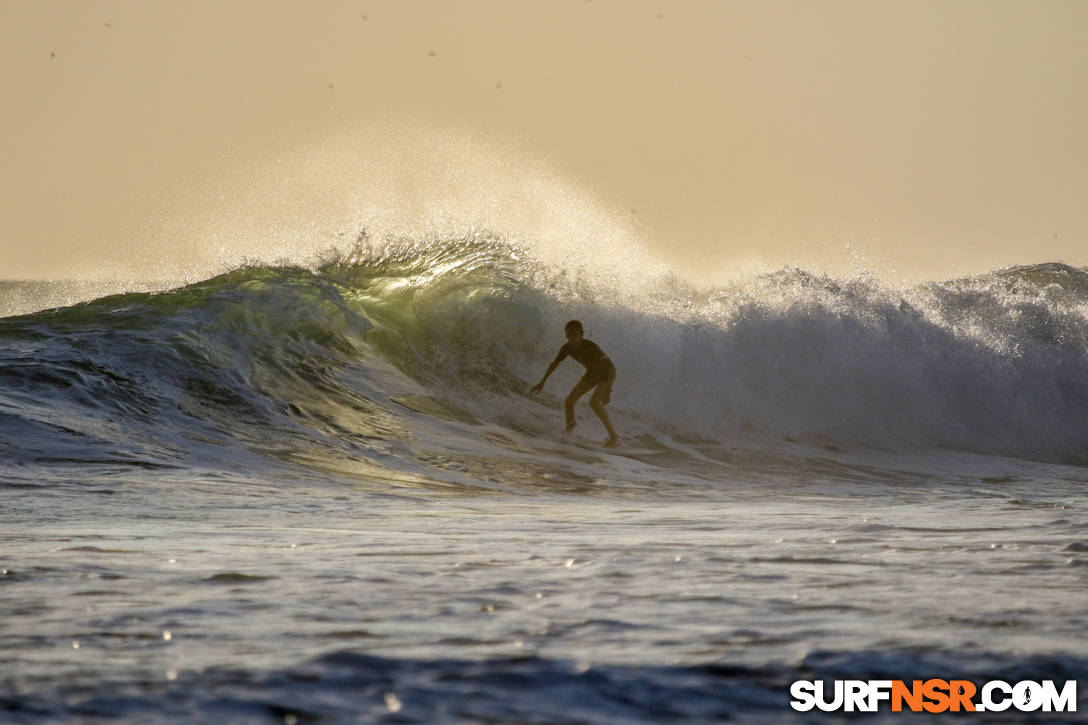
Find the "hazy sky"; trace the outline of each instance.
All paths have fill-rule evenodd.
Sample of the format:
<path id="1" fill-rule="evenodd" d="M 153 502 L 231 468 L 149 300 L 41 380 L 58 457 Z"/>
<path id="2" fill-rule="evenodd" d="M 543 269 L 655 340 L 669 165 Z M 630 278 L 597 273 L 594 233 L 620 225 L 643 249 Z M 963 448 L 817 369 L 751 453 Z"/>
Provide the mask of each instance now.
<path id="1" fill-rule="evenodd" d="M 302 1 L 0 0 L 0 77 L 3 83 L 0 278 L 64 276 L 92 266 L 102 274 L 148 248 L 153 265 L 205 243 L 220 216 L 237 219 L 262 206 L 254 192 L 234 206 L 223 188 L 260 188 L 269 199 L 291 196 L 290 214 L 320 226 L 326 195 L 301 188 L 355 184 L 329 158 L 354 133 L 353 154 L 365 153 L 372 192 L 387 172 L 398 195 L 425 195 L 431 213 L 464 201 L 438 193 L 429 168 L 446 184 L 458 163 L 479 197 L 492 189 L 494 219 L 475 219 L 502 227 L 504 203 L 520 194 L 546 218 L 554 195 L 521 192 L 516 159 L 527 158 L 525 174 L 545 163 L 554 175 L 631 228 L 680 269 L 714 269 L 752 258 L 848 271 L 851 256 L 894 278 L 937 278 L 1010 264 L 1057 260 L 1088 265 L 1088 1 L 757 2 L 556 0 L 538 1 Z M 363 214 L 378 196 L 352 196 Z M 472 150 L 441 139 L 472 137 Z M 486 205 L 450 210 L 471 217 Z M 268 167 L 285 181 L 270 184 Z M 468 163 L 465 154 L 494 155 Z"/>

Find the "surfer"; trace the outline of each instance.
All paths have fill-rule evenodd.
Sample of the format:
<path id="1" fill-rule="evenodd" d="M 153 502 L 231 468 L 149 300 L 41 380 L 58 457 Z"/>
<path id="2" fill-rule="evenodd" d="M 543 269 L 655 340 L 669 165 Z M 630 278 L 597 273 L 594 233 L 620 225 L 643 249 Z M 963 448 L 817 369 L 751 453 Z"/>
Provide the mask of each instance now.
<path id="1" fill-rule="evenodd" d="M 565 332 L 568 342 L 562 346 L 541 380 L 530 392 L 539 394 L 547 379 L 563 359 L 569 355 L 586 367 L 586 373 L 570 392 L 565 401 L 566 423 L 565 432 L 569 434 L 575 426 L 574 406 L 580 397 L 592 388 L 596 388 L 590 400 L 590 406 L 601 420 L 610 436 L 604 446 L 611 447 L 618 445 L 619 441 L 604 407 L 610 402 L 611 391 L 616 372 L 613 363 L 597 344 L 583 338 L 583 327 L 579 320 L 570 320 L 565 327 Z"/>

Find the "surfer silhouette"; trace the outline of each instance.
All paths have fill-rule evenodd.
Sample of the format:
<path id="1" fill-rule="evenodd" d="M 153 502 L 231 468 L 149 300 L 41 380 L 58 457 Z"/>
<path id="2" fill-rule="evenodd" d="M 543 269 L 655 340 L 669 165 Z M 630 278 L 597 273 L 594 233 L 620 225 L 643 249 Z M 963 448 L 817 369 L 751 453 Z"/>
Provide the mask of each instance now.
<path id="1" fill-rule="evenodd" d="M 616 373 L 614 365 L 605 353 L 593 342 L 583 338 L 583 327 L 579 320 L 570 320 L 565 327 L 565 332 L 568 342 L 561 347 L 556 357 L 551 363 L 540 382 L 529 391 L 536 394 L 541 391 L 547 379 L 563 359 L 569 355 L 586 367 L 586 373 L 570 392 L 565 401 L 566 425 L 565 433 L 570 433 L 575 426 L 574 406 L 580 397 L 592 388 L 596 388 L 590 400 L 590 406 L 602 421 L 609 435 L 604 446 L 611 447 L 618 445 L 619 441 L 604 407 L 610 402 L 611 391 Z"/>

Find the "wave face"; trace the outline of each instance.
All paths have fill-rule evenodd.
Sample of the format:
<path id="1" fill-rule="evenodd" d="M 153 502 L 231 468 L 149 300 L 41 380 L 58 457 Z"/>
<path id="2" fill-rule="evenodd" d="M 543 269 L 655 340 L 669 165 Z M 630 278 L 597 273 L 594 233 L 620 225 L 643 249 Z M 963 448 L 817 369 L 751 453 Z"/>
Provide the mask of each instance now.
<path id="1" fill-rule="evenodd" d="M 15 464 L 63 462 L 239 470 L 259 466 L 284 466 L 389 480 L 424 478 L 486 484 L 489 476 L 456 461 L 514 452 L 535 459 L 557 438 L 563 396 L 583 370 L 566 361 L 541 397 L 526 395 L 561 344 L 563 322 L 576 317 L 616 363 L 618 374 L 610 410 L 622 437 L 659 450 L 781 445 L 860 446 L 899 451 L 944 447 L 1002 456 L 1079 463 L 1088 455 L 1088 271 L 1055 263 L 1009 268 L 970 278 L 894 290 L 866 276 L 838 280 L 791 267 L 712 289 L 691 287 L 673 278 L 617 280 L 550 268 L 521 249 L 496 237 L 476 236 L 396 246 L 376 254 L 362 248 L 312 268 L 252 266 L 171 291 L 114 295 L 83 304 L 0 320 L 0 454 Z M 594 438 L 600 426 L 583 404 L 579 431 Z M 654 459 L 684 467 L 676 457 Z"/>

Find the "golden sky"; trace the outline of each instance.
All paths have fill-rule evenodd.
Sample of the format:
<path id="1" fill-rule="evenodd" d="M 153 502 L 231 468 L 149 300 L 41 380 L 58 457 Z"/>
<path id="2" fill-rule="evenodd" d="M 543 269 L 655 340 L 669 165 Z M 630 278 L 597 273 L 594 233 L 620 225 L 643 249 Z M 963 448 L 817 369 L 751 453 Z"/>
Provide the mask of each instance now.
<path id="1" fill-rule="evenodd" d="M 681 270 L 723 270 L 752 260 L 848 272 L 858 263 L 893 279 L 942 278 L 1012 264 L 1059 260 L 1088 265 L 1088 2 L 972 0 L 850 1 L 435 0 L 373 1 L 207 0 L 0 0 L 0 70 L 5 98 L 0 120 L 1 279 L 132 272 L 132 258 L 148 259 L 140 275 L 164 276 L 157 267 L 233 241 L 220 219 L 293 217 L 299 234 L 327 235 L 320 220 L 383 212 L 374 205 L 411 199 L 418 206 L 500 229 L 513 218 L 562 216 L 557 189 L 574 189 L 611 220 Z M 365 168 L 367 194 L 354 190 L 346 167 Z M 548 175 L 551 193 L 517 178 Z M 279 216 L 267 208 L 290 196 Z"/>

